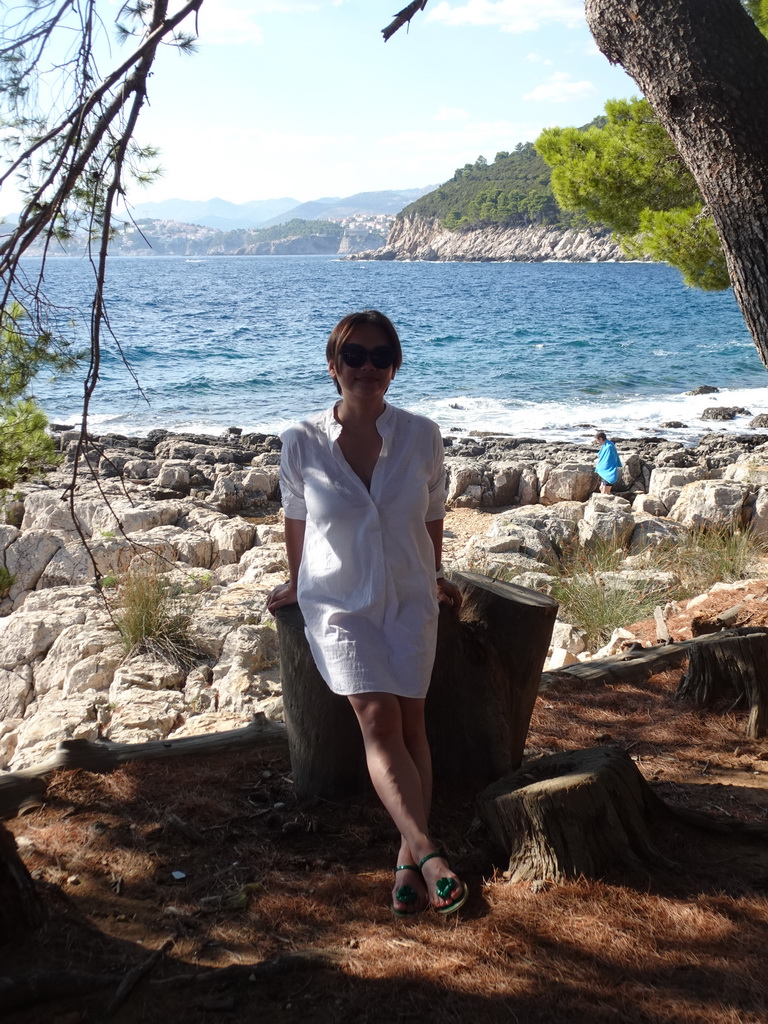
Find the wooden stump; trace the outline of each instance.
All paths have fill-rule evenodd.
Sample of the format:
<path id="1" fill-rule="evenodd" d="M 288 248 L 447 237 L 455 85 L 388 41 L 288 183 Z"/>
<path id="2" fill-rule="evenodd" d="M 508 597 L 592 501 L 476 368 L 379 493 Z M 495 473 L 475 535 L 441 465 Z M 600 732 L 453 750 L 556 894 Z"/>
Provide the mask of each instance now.
<path id="1" fill-rule="evenodd" d="M 663 803 L 655 796 L 626 752 L 617 748 L 599 747 L 540 758 L 486 788 L 477 798 L 477 811 L 500 847 L 509 852 L 509 872 L 512 881 L 565 880 L 583 876 L 594 878 L 623 866 L 635 869 L 649 863 L 672 866 L 654 847 L 647 834 L 646 818 L 665 809 Z"/>
<path id="2" fill-rule="evenodd" d="M 436 785 L 483 785 L 520 765 L 531 714 L 557 611 L 557 602 L 543 594 L 474 573 L 462 573 L 453 576 L 463 593 L 465 602 L 458 618 L 448 606 L 441 606 L 436 659 L 426 705 L 426 717 Z M 348 701 L 332 693 L 317 672 L 304 633 L 300 609 L 295 605 L 277 611 L 284 709 L 296 795 L 301 799 L 338 797 L 366 791 L 370 786 L 359 728 Z"/>
<path id="3" fill-rule="evenodd" d="M 714 634 L 691 647 L 688 670 L 681 680 L 676 694 L 677 698 L 693 700 L 699 707 L 708 707 L 721 697 L 744 695 L 751 709 L 746 731 L 749 738 L 756 739 L 763 737 L 768 729 L 768 633 L 764 630 L 733 630 L 730 635 Z"/>
<path id="4" fill-rule="evenodd" d="M 18 855 L 14 838 L 7 830 L 0 825 L 0 944 L 17 941 L 27 936 L 43 921 L 43 909 L 30 875 Z"/>

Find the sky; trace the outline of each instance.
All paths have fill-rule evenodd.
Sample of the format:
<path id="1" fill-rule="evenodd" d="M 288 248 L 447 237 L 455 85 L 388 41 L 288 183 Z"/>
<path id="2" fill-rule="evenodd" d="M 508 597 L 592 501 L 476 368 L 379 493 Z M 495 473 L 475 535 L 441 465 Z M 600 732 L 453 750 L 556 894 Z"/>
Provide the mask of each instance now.
<path id="1" fill-rule="evenodd" d="M 407 0 L 204 0 L 198 19 L 198 53 L 188 57 L 167 46 L 158 58 L 137 132 L 138 141 L 159 146 L 163 176 L 148 187 L 129 192 L 133 202 L 222 198 L 236 203 L 282 197 L 303 201 L 364 191 L 434 186 L 450 178 L 457 167 L 535 139 L 547 125 L 583 125 L 602 112 L 606 99 L 640 94 L 633 81 L 598 52 L 584 20 L 583 0 L 429 0 L 428 6 L 385 44 L 380 31 Z M 118 4 L 104 0 L 105 21 Z M 7 195 L 0 203 L 0 214 L 13 207 Z"/>

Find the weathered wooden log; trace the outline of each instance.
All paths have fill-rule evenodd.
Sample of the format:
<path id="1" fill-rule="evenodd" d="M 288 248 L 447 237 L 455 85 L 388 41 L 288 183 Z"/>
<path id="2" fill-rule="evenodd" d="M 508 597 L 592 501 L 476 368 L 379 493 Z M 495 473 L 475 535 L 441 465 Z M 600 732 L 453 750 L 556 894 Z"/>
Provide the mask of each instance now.
<path id="1" fill-rule="evenodd" d="M 473 573 L 461 573 L 453 577 L 465 597 L 459 617 L 448 606 L 441 606 L 436 659 L 426 704 L 426 717 L 436 785 L 483 785 L 520 764 L 530 718 L 557 611 L 557 602 L 543 594 Z M 366 791 L 370 786 L 359 728 L 348 701 L 331 692 L 316 669 L 304 633 L 302 616 L 297 605 L 277 610 L 284 709 L 296 795 L 302 799 L 339 797 Z"/>
<path id="2" fill-rule="evenodd" d="M 42 764 L 10 773 L 0 773 L 0 819 L 13 817 L 21 811 L 30 810 L 42 804 L 51 774 L 56 770 L 79 769 L 106 774 L 131 761 L 157 759 L 180 756 L 203 756 L 221 752 L 248 748 L 269 749 L 287 745 L 286 728 L 281 724 L 268 721 L 260 712 L 254 722 L 243 728 L 210 734 L 129 744 L 120 744 L 104 741 L 96 742 L 80 739 L 61 742 L 52 758 Z"/>
<path id="3" fill-rule="evenodd" d="M 540 758 L 525 765 L 522 769 L 488 786 L 476 799 L 477 812 L 500 847 L 509 852 L 509 873 L 511 881 L 561 881 L 582 876 L 594 878 L 623 867 L 634 869 L 649 865 L 672 866 L 653 845 L 647 832 L 647 820 L 664 809 L 664 804 L 655 796 L 626 751 L 612 747 L 599 747 Z"/>
<path id="4" fill-rule="evenodd" d="M 13 835 L 0 824 L 0 944 L 21 940 L 34 931 L 43 920 L 43 908 L 30 875 L 19 857 Z"/>
<path id="5" fill-rule="evenodd" d="M 665 669 L 679 667 L 689 659 L 691 649 L 703 643 L 719 644 L 734 636 L 763 635 L 767 631 L 761 627 L 741 627 L 737 629 L 722 630 L 716 634 L 697 637 L 690 640 L 678 641 L 649 648 L 629 651 L 601 659 L 595 659 L 542 674 L 539 689 L 543 692 L 561 682 L 564 675 L 591 685 L 606 685 L 612 683 L 629 683 L 639 681 Z"/>
<path id="6" fill-rule="evenodd" d="M 733 630 L 729 635 L 715 634 L 707 636 L 703 642 L 691 647 L 688 668 L 679 685 L 676 696 L 681 699 L 690 699 L 701 707 L 709 707 L 721 697 L 744 696 L 751 709 L 746 731 L 749 738 L 757 739 L 765 735 L 768 727 L 768 631 Z"/>

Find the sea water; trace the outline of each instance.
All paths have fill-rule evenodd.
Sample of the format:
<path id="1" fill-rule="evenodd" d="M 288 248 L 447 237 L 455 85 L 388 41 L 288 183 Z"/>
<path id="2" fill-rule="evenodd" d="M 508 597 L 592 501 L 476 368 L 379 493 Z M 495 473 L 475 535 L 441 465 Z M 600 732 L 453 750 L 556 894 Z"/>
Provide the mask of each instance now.
<path id="1" fill-rule="evenodd" d="M 553 440 L 585 441 L 598 426 L 613 437 L 668 436 L 692 443 L 709 429 L 745 432 L 752 415 L 768 411 L 768 378 L 731 292 L 707 293 L 685 288 L 677 272 L 665 265 L 633 263 L 428 263 L 348 261 L 332 257 L 123 257 L 109 259 L 106 301 L 111 331 L 104 336 L 101 373 L 88 424 L 93 433 L 145 434 L 153 428 L 219 434 L 232 425 L 246 432 L 277 433 L 289 423 L 328 406 L 336 399 L 323 353 L 330 328 L 348 311 L 374 307 L 391 316 L 403 339 L 404 363 L 389 391 L 391 402 L 434 418 L 447 434 L 488 431 Z M 49 260 L 44 280 L 59 326 L 81 347 L 87 344 L 86 318 L 93 291 L 93 269 L 85 259 L 62 257 Z M 34 391 L 53 422 L 75 424 L 81 420 L 82 371 L 54 382 L 38 379 Z M 744 406 L 751 413 L 723 423 L 702 421 L 701 414 L 710 405 Z M 685 394 L 703 384 L 718 387 L 720 393 L 698 396 Z"/>

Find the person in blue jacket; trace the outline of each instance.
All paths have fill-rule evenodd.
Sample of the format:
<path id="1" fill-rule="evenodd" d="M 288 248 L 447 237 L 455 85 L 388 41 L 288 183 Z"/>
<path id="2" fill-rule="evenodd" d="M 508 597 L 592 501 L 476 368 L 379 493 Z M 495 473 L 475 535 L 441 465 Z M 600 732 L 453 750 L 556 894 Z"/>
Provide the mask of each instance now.
<path id="1" fill-rule="evenodd" d="M 599 489 L 601 493 L 610 494 L 613 486 L 619 478 L 619 472 L 622 465 L 614 443 L 607 439 L 605 432 L 597 431 L 595 438 L 596 443 L 600 446 L 595 469 L 600 479 Z"/>

